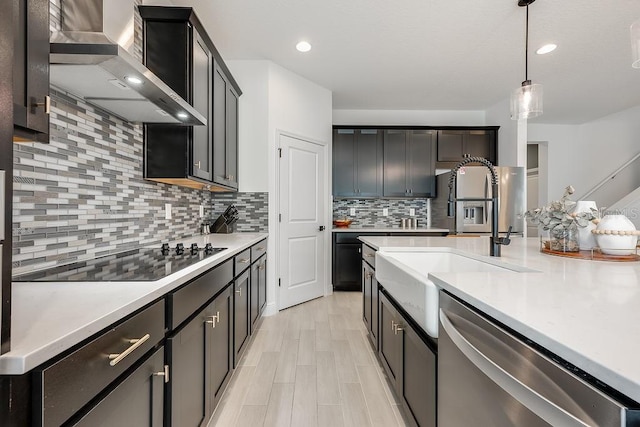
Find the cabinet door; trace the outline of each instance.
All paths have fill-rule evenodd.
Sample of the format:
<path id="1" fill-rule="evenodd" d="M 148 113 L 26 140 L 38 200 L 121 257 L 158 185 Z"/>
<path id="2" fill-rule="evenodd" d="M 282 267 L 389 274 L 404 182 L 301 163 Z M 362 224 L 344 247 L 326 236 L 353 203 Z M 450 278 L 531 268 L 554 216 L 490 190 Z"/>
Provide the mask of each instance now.
<path id="1" fill-rule="evenodd" d="M 356 162 L 355 153 L 355 146 L 356 142 L 354 129 L 335 129 L 333 135 L 333 197 L 352 197 L 356 196 L 355 169 Z"/>
<path id="2" fill-rule="evenodd" d="M 227 85 L 226 108 L 226 128 L 227 132 L 226 141 L 226 147 L 227 163 L 226 167 L 227 171 L 227 185 L 234 189 L 238 189 L 238 102 L 238 95 L 229 83 Z"/>
<path id="3" fill-rule="evenodd" d="M 407 161 L 407 179 L 410 195 L 413 197 L 435 197 L 435 163 L 436 141 L 436 135 L 435 131 L 427 130 L 414 130 L 409 132 L 407 143 L 409 147 Z"/>
<path id="4" fill-rule="evenodd" d="M 363 321 L 368 332 L 371 328 L 371 306 L 372 302 L 371 297 L 371 288 L 372 270 L 365 261 L 362 261 L 362 284 L 363 306 Z"/>
<path id="5" fill-rule="evenodd" d="M 49 125 L 49 25 L 49 0 L 13 0 L 14 46 L 14 122 L 18 135 L 26 138 L 44 142 L 48 142 Z"/>
<path id="6" fill-rule="evenodd" d="M 473 157 L 483 157 L 495 164 L 494 131 L 475 130 L 471 130 L 468 134 L 465 142 L 463 154 L 468 154 Z"/>
<path id="7" fill-rule="evenodd" d="M 216 63 L 214 67 L 213 84 L 213 115 L 212 119 L 213 125 L 213 179 L 215 183 L 223 185 L 226 183 L 227 167 L 227 152 L 226 138 L 227 134 L 226 125 L 226 96 L 227 94 L 226 83 L 222 69 Z"/>
<path id="8" fill-rule="evenodd" d="M 386 130 L 384 136 L 384 196 L 389 197 L 403 197 L 409 195 L 406 176 L 407 152 L 407 131 L 401 130 Z"/>
<path id="9" fill-rule="evenodd" d="M 105 427 L 138 426 L 163 427 L 164 397 L 163 393 L 165 381 L 164 360 L 164 346 L 160 348 L 105 397 L 101 400 L 80 419 L 71 425 L 91 427 L 101 426 Z"/>
<path id="10" fill-rule="evenodd" d="M 220 295 L 216 297 L 212 305 L 212 309 L 210 313 L 211 317 L 207 318 L 213 323 L 208 323 L 210 334 L 210 341 L 208 345 L 209 353 L 208 351 L 207 363 L 209 367 L 210 392 L 209 397 L 209 415 L 213 412 L 223 393 L 226 385 L 231 376 L 233 369 L 233 338 L 232 317 L 233 309 L 232 286 L 228 286 Z"/>
<path id="11" fill-rule="evenodd" d="M 383 155 L 382 136 L 380 131 L 373 129 L 363 129 L 356 132 L 355 157 L 356 155 L 355 180 L 355 192 L 360 197 L 375 197 L 382 196 L 383 176 L 383 163 L 382 159 Z"/>
<path id="12" fill-rule="evenodd" d="M 402 349 L 400 340 L 402 336 L 398 334 L 397 326 L 400 324 L 400 317 L 397 311 L 383 294 L 379 294 L 379 354 L 384 369 L 389 379 L 396 389 L 401 379 L 402 359 L 401 353 Z"/>
<path id="13" fill-rule="evenodd" d="M 238 365 L 241 356 L 249 337 L 250 332 L 249 327 L 249 271 L 246 271 L 234 281 L 234 368 Z"/>
<path id="14" fill-rule="evenodd" d="M 346 291 L 356 291 L 361 290 L 361 245 L 356 243 L 351 244 L 334 244 L 333 271 L 333 285 L 335 290 Z"/>
<path id="15" fill-rule="evenodd" d="M 197 427 L 203 424 L 208 417 L 208 408 L 206 402 L 206 397 L 209 393 L 209 385 L 206 379 L 208 372 L 206 355 L 209 344 L 207 317 L 206 312 L 211 312 L 213 307 L 209 306 L 200 312 L 175 335 L 167 340 L 168 359 L 171 371 L 171 376 L 167 391 L 167 397 L 170 404 L 169 413 L 170 425 L 184 427 Z"/>
<path id="16" fill-rule="evenodd" d="M 261 263 L 260 261 L 256 261 L 251 265 L 250 284 L 250 316 L 251 330 L 253 334 L 256 326 L 257 319 L 258 320 L 260 315 L 259 298 L 259 290 L 260 272 L 259 267 Z"/>
<path id="17" fill-rule="evenodd" d="M 258 295 L 260 315 L 264 311 L 267 301 L 267 257 L 266 255 L 261 258 L 259 262 L 259 278 Z"/>
<path id="18" fill-rule="evenodd" d="M 437 157 L 438 162 L 458 162 L 462 159 L 463 149 L 464 131 L 450 130 L 438 130 Z"/>
<path id="19" fill-rule="evenodd" d="M 436 427 L 436 358 L 434 353 L 408 324 L 401 325 L 402 355 L 402 369 L 399 394 L 403 400 L 403 404 L 407 409 L 406 414 L 413 417 L 417 425 L 424 427 Z"/>
<path id="20" fill-rule="evenodd" d="M 198 33 L 193 29 L 192 70 L 192 103 L 195 109 L 208 119 L 210 118 L 211 102 L 212 60 L 211 53 Z M 192 175 L 210 181 L 212 180 L 212 125 L 206 126 L 192 126 L 193 139 L 192 144 Z"/>

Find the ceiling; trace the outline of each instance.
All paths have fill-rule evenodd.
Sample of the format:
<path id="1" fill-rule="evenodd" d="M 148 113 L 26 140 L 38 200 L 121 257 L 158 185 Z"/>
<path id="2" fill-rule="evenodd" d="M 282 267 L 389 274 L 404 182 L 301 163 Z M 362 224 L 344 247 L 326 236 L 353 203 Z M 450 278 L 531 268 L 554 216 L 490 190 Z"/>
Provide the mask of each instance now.
<path id="1" fill-rule="evenodd" d="M 510 92 L 524 81 L 525 9 L 517 6 L 517 0 L 324 0 L 320 1 L 304 0 L 173 0 L 173 4 L 193 6 L 224 59 L 261 59 L 270 60 L 332 91 L 334 109 L 443 110 L 483 110 L 509 98 Z M 530 40 L 529 79 L 544 86 L 544 114 L 532 122 L 574 124 L 586 122 L 640 104 L 640 69 L 631 68 L 630 24 L 640 18 L 640 0 L 538 0 L 529 7 Z M 535 49 L 548 42 L 558 43 L 558 48 L 549 55 L 535 55 Z M 297 52 L 294 44 L 303 39 L 309 41 L 314 48 L 306 54 Z"/>

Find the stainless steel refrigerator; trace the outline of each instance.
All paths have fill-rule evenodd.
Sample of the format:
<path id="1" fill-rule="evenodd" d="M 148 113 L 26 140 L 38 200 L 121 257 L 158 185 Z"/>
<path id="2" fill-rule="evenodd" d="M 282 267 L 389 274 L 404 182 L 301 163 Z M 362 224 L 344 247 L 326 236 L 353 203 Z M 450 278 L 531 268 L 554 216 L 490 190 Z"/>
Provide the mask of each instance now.
<path id="1" fill-rule="evenodd" d="M 455 210 L 455 216 L 451 218 L 447 217 L 447 204 L 451 171 L 437 175 L 437 196 L 431 203 L 431 227 L 446 228 L 453 234 L 482 234 L 491 232 L 492 204 L 491 174 L 488 169 L 483 166 L 468 166 L 462 168 L 458 171 L 454 186 Z M 499 210 L 499 233 L 506 233 L 510 225 L 514 234 L 523 234 L 525 225 L 522 216 L 526 209 L 525 187 L 526 183 L 526 175 L 524 167 L 495 167 L 498 176 L 499 192 L 498 202 Z"/>

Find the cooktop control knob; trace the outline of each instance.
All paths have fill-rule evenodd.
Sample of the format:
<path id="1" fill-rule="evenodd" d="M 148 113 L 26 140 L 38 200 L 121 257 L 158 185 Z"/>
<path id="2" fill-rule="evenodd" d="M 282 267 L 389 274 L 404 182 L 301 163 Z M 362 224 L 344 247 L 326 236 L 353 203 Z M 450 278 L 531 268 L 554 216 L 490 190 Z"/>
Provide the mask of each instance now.
<path id="1" fill-rule="evenodd" d="M 209 253 L 213 252 L 213 248 L 211 243 L 207 243 L 205 246 L 204 251 L 205 249 L 205 253 Z"/>
<path id="2" fill-rule="evenodd" d="M 184 244 L 182 243 L 178 243 L 176 246 L 175 251 L 176 249 L 176 253 L 180 254 L 184 252 Z"/>
<path id="3" fill-rule="evenodd" d="M 161 249 L 162 253 L 166 255 L 169 252 L 170 248 L 168 243 L 163 243 Z"/>
<path id="4" fill-rule="evenodd" d="M 198 247 L 197 243 L 192 243 L 190 247 L 190 250 L 192 254 L 198 253 L 199 248 Z"/>

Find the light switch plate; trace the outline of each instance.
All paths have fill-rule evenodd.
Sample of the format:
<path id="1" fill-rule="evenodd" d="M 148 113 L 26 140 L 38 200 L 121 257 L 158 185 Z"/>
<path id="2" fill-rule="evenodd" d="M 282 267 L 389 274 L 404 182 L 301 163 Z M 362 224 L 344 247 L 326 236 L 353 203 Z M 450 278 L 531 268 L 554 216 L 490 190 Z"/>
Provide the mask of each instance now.
<path id="1" fill-rule="evenodd" d="M 356 208 L 350 208 L 350 216 L 355 216 L 356 214 Z"/>
<path id="2" fill-rule="evenodd" d="M 204 217 L 204 205 L 200 205 L 199 208 L 199 217 L 202 218 Z"/>
<path id="3" fill-rule="evenodd" d="M 409 215 L 411 216 L 415 216 L 415 210 L 414 208 L 410 208 L 409 211 Z"/>
<path id="4" fill-rule="evenodd" d="M 389 214 L 388 208 L 383 208 L 383 213 L 382 211 L 383 216 L 388 216 Z"/>
<path id="5" fill-rule="evenodd" d="M 171 205 L 172 204 L 168 203 L 166 204 L 165 205 L 165 219 L 168 220 L 172 219 Z"/>

